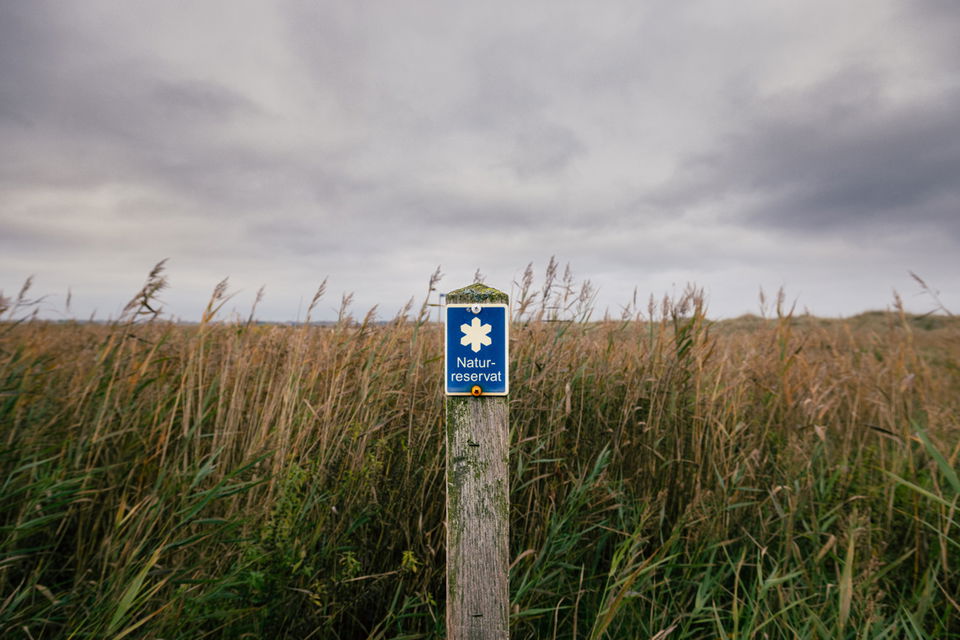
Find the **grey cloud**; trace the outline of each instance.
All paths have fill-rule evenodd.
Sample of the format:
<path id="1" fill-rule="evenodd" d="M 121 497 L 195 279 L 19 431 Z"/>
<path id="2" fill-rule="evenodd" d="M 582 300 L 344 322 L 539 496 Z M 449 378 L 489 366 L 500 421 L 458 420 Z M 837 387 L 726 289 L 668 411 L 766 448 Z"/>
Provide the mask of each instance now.
<path id="1" fill-rule="evenodd" d="M 516 140 L 516 153 L 514 161 L 517 174 L 520 178 L 550 175 L 563 171 L 578 156 L 583 154 L 587 149 L 581 140 L 568 128 L 545 124 L 528 131 L 523 131 L 518 134 Z"/>
<path id="2" fill-rule="evenodd" d="M 0 163 L 0 183 L 25 187 L 96 187 L 107 183 L 134 182 L 210 201 L 223 201 L 243 190 L 270 164 L 267 153 L 243 147 L 220 133 L 237 118 L 252 120 L 267 117 L 253 101 L 212 81 L 199 81 L 188 77 L 168 79 L 156 62 L 118 54 L 115 40 L 100 42 L 69 27 L 69 10 L 58 11 L 38 0 L 28 12 L 21 3 L 4 3 L 0 9 L 0 133 L 7 151 Z"/>
<path id="3" fill-rule="evenodd" d="M 254 103 L 236 93 L 214 83 L 194 81 L 158 82 L 145 102 L 156 106 L 157 110 L 165 116 L 174 118 L 181 116 L 187 119 L 204 118 L 212 120 L 226 118 L 238 113 L 256 114 L 262 112 Z"/>
<path id="4" fill-rule="evenodd" d="M 378 286 L 383 270 L 417 291 L 433 267 L 507 273 L 556 253 L 586 277 L 604 274 L 601 287 L 716 277 L 757 259 L 796 280 L 814 251 L 841 265 L 858 239 L 873 230 L 920 228 L 922 239 L 958 237 L 958 94 L 948 89 L 958 69 L 955 2 L 910 3 L 900 24 L 870 14 L 869 42 L 850 45 L 843 30 L 811 33 L 827 5 L 771 11 L 759 0 L 732 7 L 702 2 L 679 10 L 674 2 L 616 3 L 346 3 L 291 0 L 273 5 L 226 1 L 168 13 L 160 4 L 131 10 L 115 0 L 80 9 L 57 2 L 0 2 L 0 219 L 5 242 L 22 245 L 19 260 L 50 260 L 69 231 L 105 230 L 110 237 L 86 248 L 114 260 L 124 237 L 135 236 L 197 281 L 214 282 L 227 273 L 268 274 L 295 290 L 300 274 L 329 274 L 347 289 Z M 892 102 L 887 92 L 906 72 L 869 63 L 872 52 L 904 52 L 930 35 L 915 62 L 932 81 L 934 95 Z M 829 47 L 862 62 L 817 83 L 835 64 L 812 53 Z M 232 46 L 261 43 L 264 65 Z M 811 53 L 811 60 L 775 68 L 798 50 Z M 47 225 L 25 226 L 15 215 L 35 216 Z M 156 28 L 138 21 L 142 10 L 159 19 Z M 672 165 L 678 167 L 674 178 L 655 188 Z M 81 263 L 82 247 L 69 260 Z"/>
<path id="5" fill-rule="evenodd" d="M 64 229 L 52 229 L 48 226 L 37 224 L 33 221 L 26 219 L 15 220 L 14 219 L 2 220 L 3 226 L 3 232 L 0 236 L 0 248 L 12 252 L 23 247 L 30 247 L 33 251 L 59 253 L 76 249 L 78 242 L 77 234 L 72 231 Z"/>
<path id="6" fill-rule="evenodd" d="M 304 221 L 277 219 L 277 220 L 250 224 L 244 231 L 244 235 L 250 245 L 259 246 L 261 255 L 304 256 L 321 255 L 334 257 L 341 253 L 350 251 L 351 244 L 337 228 L 329 224 L 319 221 L 315 224 L 310 224 Z"/>
<path id="7" fill-rule="evenodd" d="M 930 224 L 960 239 L 960 140 L 960 90 L 943 91 L 937 100 L 901 105 L 887 104 L 880 94 L 879 80 L 872 74 L 856 71 L 842 74 L 804 93 L 757 100 L 737 131 L 723 138 L 716 149 L 686 161 L 675 179 L 654 195 L 653 201 L 681 209 L 711 198 L 752 199 L 752 203 L 726 213 L 729 218 L 772 227 L 812 232 L 851 229 L 861 231 L 882 223 L 896 228 Z"/>
<path id="8" fill-rule="evenodd" d="M 33 125 L 36 112 L 62 96 L 58 86 L 58 76 L 62 76 L 61 34 L 51 26 L 56 24 L 55 16 L 46 3 L 41 1 L 34 3 L 5 2 L 0 5 L 0 126 L 7 126 L 11 123 L 27 126 Z"/>
<path id="9" fill-rule="evenodd" d="M 956 72 L 960 69 L 960 6 L 955 0 L 926 0 L 922 2 L 914 2 L 907 0 L 899 4 L 900 17 L 911 25 L 920 45 L 939 58 L 940 64 Z"/>

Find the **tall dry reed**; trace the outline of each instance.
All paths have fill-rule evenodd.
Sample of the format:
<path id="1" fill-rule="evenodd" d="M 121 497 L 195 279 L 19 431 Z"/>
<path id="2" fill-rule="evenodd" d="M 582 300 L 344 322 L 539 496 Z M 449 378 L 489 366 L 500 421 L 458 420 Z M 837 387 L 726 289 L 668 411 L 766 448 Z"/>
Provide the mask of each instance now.
<path id="1" fill-rule="evenodd" d="M 960 636 L 958 500 L 960 326 L 952 316 L 913 317 L 897 309 L 836 322 L 795 315 L 780 296 L 767 316 L 712 323 L 697 289 L 641 307 L 633 300 L 618 317 L 591 320 L 594 289 L 551 261 L 539 286 L 530 267 L 513 289 L 511 432 L 512 633 L 516 638 L 755 637 L 891 638 Z M 439 271 L 416 314 L 412 303 L 389 321 L 352 318 L 346 297 L 335 325 L 278 326 L 219 319 L 229 295 L 226 280 L 217 286 L 197 326 L 166 322 L 156 300 L 166 284 L 161 263 L 118 320 L 108 324 L 46 322 L 32 317 L 27 291 L 4 304 L 0 343 L 0 636 L 29 638 L 213 637 L 360 638 L 443 637 L 442 329 L 428 320 Z"/>

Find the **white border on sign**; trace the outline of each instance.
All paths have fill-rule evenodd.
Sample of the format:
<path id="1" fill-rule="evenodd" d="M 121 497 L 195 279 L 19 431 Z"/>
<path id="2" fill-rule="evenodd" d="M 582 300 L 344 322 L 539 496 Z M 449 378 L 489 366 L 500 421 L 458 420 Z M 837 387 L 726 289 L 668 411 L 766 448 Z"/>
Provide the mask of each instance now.
<path id="1" fill-rule="evenodd" d="M 505 325 L 504 329 L 505 345 L 504 353 L 506 362 L 504 363 L 505 387 L 504 392 L 492 393 L 483 392 L 480 397 L 489 396 L 508 396 L 510 384 L 509 371 L 509 334 L 511 321 L 509 304 L 499 303 L 481 304 L 471 303 L 444 304 L 444 333 L 443 337 L 444 347 L 444 389 L 447 396 L 472 396 L 471 392 L 447 392 L 448 358 L 448 319 L 447 308 L 470 308 L 476 306 L 483 308 L 503 308 L 505 312 Z"/>

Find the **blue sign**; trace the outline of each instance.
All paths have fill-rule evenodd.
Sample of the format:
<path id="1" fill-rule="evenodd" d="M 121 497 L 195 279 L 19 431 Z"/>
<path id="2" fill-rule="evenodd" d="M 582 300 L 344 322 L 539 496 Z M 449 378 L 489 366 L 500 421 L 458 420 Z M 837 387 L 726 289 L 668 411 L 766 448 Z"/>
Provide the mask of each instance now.
<path id="1" fill-rule="evenodd" d="M 499 304 L 447 304 L 445 312 L 445 387 L 447 395 L 507 395 L 509 384 L 508 357 L 509 327 L 507 305 Z"/>

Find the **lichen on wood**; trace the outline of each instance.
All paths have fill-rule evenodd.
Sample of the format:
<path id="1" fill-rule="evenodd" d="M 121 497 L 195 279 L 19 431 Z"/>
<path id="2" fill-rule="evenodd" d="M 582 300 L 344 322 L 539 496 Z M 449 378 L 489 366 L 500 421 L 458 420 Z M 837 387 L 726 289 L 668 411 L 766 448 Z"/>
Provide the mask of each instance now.
<path id="1" fill-rule="evenodd" d="M 448 293 L 446 297 L 447 303 L 458 304 L 470 304 L 474 303 L 483 304 L 508 304 L 509 297 L 506 293 L 481 283 L 475 283 Z"/>

